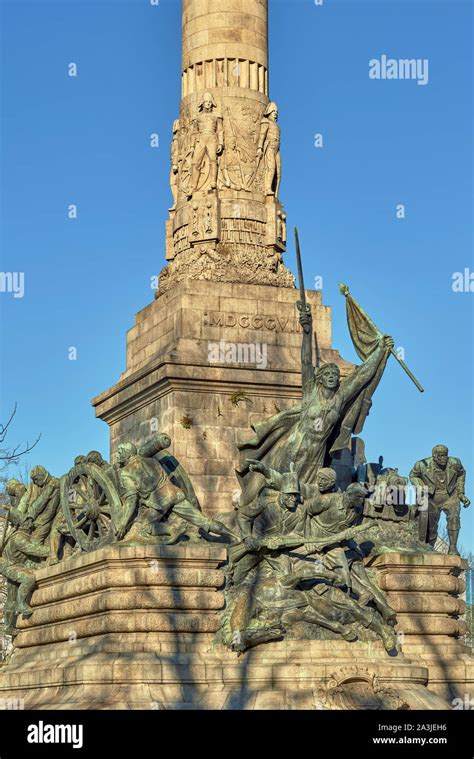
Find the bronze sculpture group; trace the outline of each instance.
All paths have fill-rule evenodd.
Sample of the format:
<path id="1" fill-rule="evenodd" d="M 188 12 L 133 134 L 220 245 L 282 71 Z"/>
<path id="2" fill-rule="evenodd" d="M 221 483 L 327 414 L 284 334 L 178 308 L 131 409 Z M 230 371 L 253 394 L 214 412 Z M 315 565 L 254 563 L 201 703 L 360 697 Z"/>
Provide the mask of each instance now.
<path id="1" fill-rule="evenodd" d="M 299 306 L 302 331 L 302 402 L 254 426 L 256 437 L 240 447 L 241 460 L 237 472 L 242 490 L 236 510 L 211 519 L 204 514 L 187 473 L 170 451 L 171 438 L 159 433 L 139 448 L 129 441 L 119 444 L 115 463 L 106 462 L 96 450 L 75 459 L 73 468 L 58 481 L 41 466 L 34 467 L 28 487 L 11 479 L 5 488 L 10 500 L 1 551 L 0 570 L 8 585 L 5 613 L 6 632 L 14 634 L 16 615 L 33 613 L 28 601 L 38 568 L 112 543 L 173 545 L 185 541 L 217 540 L 228 545 L 226 607 L 222 617 L 221 640 L 238 653 L 260 643 L 284 637 L 362 639 L 380 638 L 388 653 L 396 653 L 395 615 L 370 568 L 371 558 L 386 550 L 431 551 L 435 544 L 441 511 L 446 513 L 450 553 L 457 554 L 461 502 L 465 508 L 470 503 L 464 492 L 465 472 L 460 460 L 449 456 L 446 446 L 436 445 L 432 457 L 418 461 L 409 474 L 417 493 L 416 506 L 404 502 L 407 480 L 394 470 L 375 465 L 353 473 L 353 482 L 339 490 L 336 471 L 331 467 L 333 455 L 348 445 L 352 435 L 361 431 L 394 343 L 391 337 L 382 335 L 345 289 L 351 337 L 364 363 L 342 382 L 337 364 L 313 365 L 313 331 L 311 310 L 304 300 L 304 285 Z"/>

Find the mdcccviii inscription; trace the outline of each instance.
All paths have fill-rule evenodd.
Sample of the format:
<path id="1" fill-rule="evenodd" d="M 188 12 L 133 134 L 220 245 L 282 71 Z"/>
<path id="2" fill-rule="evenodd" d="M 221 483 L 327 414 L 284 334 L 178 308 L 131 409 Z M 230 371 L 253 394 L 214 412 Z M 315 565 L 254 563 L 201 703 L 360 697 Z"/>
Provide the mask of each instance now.
<path id="1" fill-rule="evenodd" d="M 291 333 L 296 333 L 301 332 L 301 327 L 297 319 L 293 318 L 284 318 L 276 316 L 260 315 L 237 314 L 230 312 L 204 312 L 203 317 L 203 325 L 214 327 L 226 327 L 230 328 L 238 326 L 244 329 L 263 331 L 267 331 Z"/>

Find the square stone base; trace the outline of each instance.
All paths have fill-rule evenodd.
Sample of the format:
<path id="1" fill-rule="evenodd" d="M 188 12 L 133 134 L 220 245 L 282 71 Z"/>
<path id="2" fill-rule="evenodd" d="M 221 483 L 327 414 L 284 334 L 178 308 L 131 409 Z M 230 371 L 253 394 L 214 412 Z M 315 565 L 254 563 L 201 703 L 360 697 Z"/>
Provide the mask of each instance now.
<path id="1" fill-rule="evenodd" d="M 402 623 L 409 633 L 398 656 L 390 658 L 379 641 L 350 643 L 340 640 L 317 641 L 283 640 L 261 645 L 240 656 L 215 642 L 225 601 L 223 591 L 225 577 L 222 566 L 226 558 L 225 548 L 205 544 L 191 547 L 110 546 L 38 571 L 38 586 L 32 597 L 33 614 L 27 619 L 20 619 L 14 657 L 0 672 L 0 698 L 21 699 L 26 709 L 448 709 L 452 705 L 442 697 L 438 672 L 446 672 L 442 687 L 449 688 L 448 678 L 453 677 L 457 688 L 470 688 L 474 661 L 452 647 L 448 656 L 440 649 L 429 658 L 430 639 L 421 631 L 424 618 L 430 630 L 432 613 L 425 609 L 411 616 L 420 618 L 416 635 L 405 619 Z M 402 585 L 389 578 L 409 576 L 411 587 L 418 587 L 417 576 L 429 577 L 428 564 L 410 563 L 410 558 L 396 554 L 377 560 L 385 584 Z M 439 637 L 455 641 L 439 627 Z M 450 594 L 438 587 L 439 597 Z M 454 565 L 443 576 L 451 578 Z"/>
<path id="2" fill-rule="evenodd" d="M 377 558 L 373 564 L 378 570 L 380 587 L 387 593 L 388 603 L 397 613 L 397 630 L 403 651 L 406 656 L 428 667 L 430 689 L 452 704 L 456 698 L 464 699 L 467 694 L 474 698 L 474 658 L 468 647 L 463 644 L 463 636 L 466 631 L 466 624 L 462 618 L 467 606 L 460 596 L 465 592 L 464 572 L 468 563 L 457 556 L 433 552 L 419 555 L 389 553 Z"/>

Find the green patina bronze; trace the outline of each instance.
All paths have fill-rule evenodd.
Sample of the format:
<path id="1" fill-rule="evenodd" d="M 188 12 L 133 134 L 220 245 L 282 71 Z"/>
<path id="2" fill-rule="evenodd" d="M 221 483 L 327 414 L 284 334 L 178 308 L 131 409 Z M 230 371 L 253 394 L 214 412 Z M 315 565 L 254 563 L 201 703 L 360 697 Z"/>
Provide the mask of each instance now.
<path id="1" fill-rule="evenodd" d="M 434 547 L 438 536 L 438 528 L 440 516 L 443 511 L 446 515 L 450 554 L 459 555 L 457 544 L 460 528 L 460 503 L 466 508 L 470 506 L 470 501 L 465 494 L 465 471 L 461 461 L 457 458 L 449 456 L 448 448 L 443 445 L 436 445 L 432 451 L 432 457 L 426 458 L 416 462 L 410 473 L 410 479 L 412 483 L 425 497 L 424 508 L 420 509 L 419 526 L 419 534 L 420 540 Z"/>

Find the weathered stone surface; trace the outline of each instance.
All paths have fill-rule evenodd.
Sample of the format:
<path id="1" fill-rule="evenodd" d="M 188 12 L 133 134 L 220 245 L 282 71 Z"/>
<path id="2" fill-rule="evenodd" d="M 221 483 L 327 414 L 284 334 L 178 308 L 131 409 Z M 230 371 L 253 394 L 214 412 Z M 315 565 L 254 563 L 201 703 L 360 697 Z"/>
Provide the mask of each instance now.
<path id="1" fill-rule="evenodd" d="M 414 592 L 404 593 L 390 592 L 390 602 L 393 609 L 399 613 L 442 613 L 452 615 L 463 615 L 466 610 L 466 605 L 464 601 L 451 595 L 439 594 L 427 594 Z"/>
<path id="2" fill-rule="evenodd" d="M 465 582 L 460 578 L 446 575 L 436 576 L 427 574 L 415 575 L 417 574 L 406 573 L 406 574 L 395 576 L 384 576 L 381 580 L 381 588 L 388 591 L 401 590 L 408 592 L 435 592 L 460 593 L 465 590 Z"/>
<path id="3" fill-rule="evenodd" d="M 225 556 L 223 548 L 213 545 L 200 547 L 108 547 L 39 571 L 38 588 L 33 594 L 33 616 L 22 620 L 14 659 L 0 673 L 0 696 L 24 699 L 26 708 L 130 709 L 192 709 L 363 708 L 367 698 L 375 704 L 393 697 L 415 709 L 444 709 L 461 687 L 470 688 L 473 682 L 473 662 L 455 636 L 456 617 L 420 607 L 419 594 L 414 593 L 416 614 L 401 614 L 403 633 L 401 651 L 397 657 L 388 657 L 380 641 L 363 642 L 282 640 L 252 649 L 240 657 L 214 641 L 223 601 L 221 570 L 217 569 Z M 416 558 L 391 555 L 376 560 L 380 572 L 423 574 L 428 566 L 442 573 L 459 571 L 461 561 L 439 555 Z M 432 596 L 450 599 L 444 590 Z M 432 632 L 433 620 L 442 627 Z"/>
<path id="4" fill-rule="evenodd" d="M 465 591 L 465 582 L 462 573 L 467 567 L 466 561 L 457 556 L 432 552 L 418 555 L 386 554 L 376 559 L 374 563 L 378 570 L 380 586 L 388 592 L 388 602 L 397 612 L 397 630 L 402 641 L 402 649 L 405 655 L 427 665 L 429 669 L 429 688 L 451 702 L 453 698 L 474 692 L 474 657 L 468 655 L 469 649 L 461 642 L 466 630 L 466 623 L 459 617 L 465 612 L 465 603 L 456 596 Z"/>
<path id="5" fill-rule="evenodd" d="M 71 559 L 55 566 L 41 569 L 37 575 L 38 587 L 32 598 L 33 616 L 18 620 L 19 633 L 15 641 L 19 654 L 29 647 L 114 633 L 125 633 L 162 631 L 177 632 L 216 632 L 220 622 L 218 612 L 224 605 L 223 593 L 224 573 L 217 568 L 227 556 L 223 548 L 203 543 L 202 547 L 128 546 L 109 547 Z"/>

